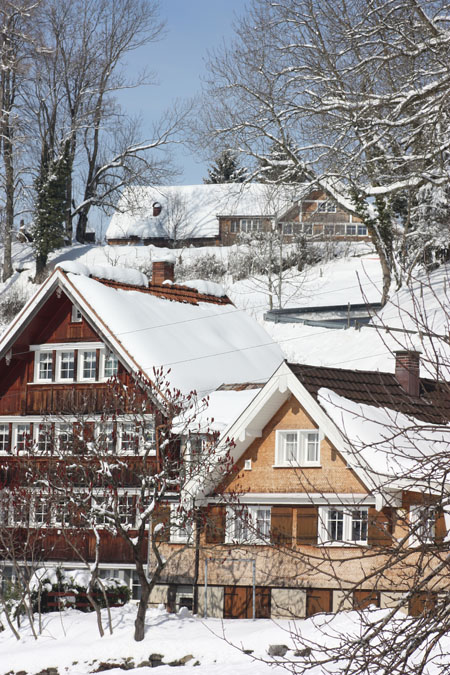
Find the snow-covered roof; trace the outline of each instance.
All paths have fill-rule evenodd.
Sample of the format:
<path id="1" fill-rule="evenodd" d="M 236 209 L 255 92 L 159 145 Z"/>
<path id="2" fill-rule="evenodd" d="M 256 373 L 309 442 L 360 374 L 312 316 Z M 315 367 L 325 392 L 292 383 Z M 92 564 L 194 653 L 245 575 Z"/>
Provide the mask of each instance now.
<path id="1" fill-rule="evenodd" d="M 186 289 L 186 300 L 181 293 L 182 286 L 170 286 L 177 291 L 173 300 L 155 296 L 165 286 L 138 287 L 122 284 L 114 280 L 104 282 L 80 273 L 80 268 L 76 268 L 77 274 L 56 269 L 21 312 L 4 335 L 0 345 L 0 358 L 10 349 L 21 330 L 31 319 L 48 297 L 59 285 L 80 309 L 105 342 L 132 371 L 142 371 L 151 381 L 154 376 L 153 369 L 163 367 L 165 374 L 170 369 L 169 379 L 171 386 L 185 393 L 195 390 L 202 395 L 209 393 L 224 383 L 265 382 L 284 359 L 281 350 L 260 325 L 244 311 L 236 308 L 225 298 L 199 294 L 191 289 Z"/>
<path id="2" fill-rule="evenodd" d="M 450 439 L 450 424 L 433 425 L 387 407 L 377 407 L 350 400 L 329 389 L 323 388 L 318 391 L 318 399 L 336 425 L 341 429 L 351 449 L 353 463 L 359 465 L 363 459 L 385 482 L 385 488 L 393 487 L 392 481 L 415 481 L 418 489 L 429 488 L 431 479 L 437 483 L 447 479 L 447 467 L 443 465 L 442 458 L 446 455 Z"/>
<path id="3" fill-rule="evenodd" d="M 288 185 L 277 186 L 259 183 L 239 184 L 234 182 L 226 184 L 207 184 L 184 186 L 164 186 L 148 187 L 138 186 L 130 188 L 124 193 L 117 210 L 112 217 L 106 233 L 107 239 L 117 239 L 135 236 L 143 239 L 166 237 L 178 239 L 188 238 L 215 237 L 219 232 L 218 216 L 242 217 L 249 216 L 269 217 L 284 211 L 292 205 L 300 186 Z M 162 206 L 160 214 L 153 216 L 153 206 L 156 202 Z"/>

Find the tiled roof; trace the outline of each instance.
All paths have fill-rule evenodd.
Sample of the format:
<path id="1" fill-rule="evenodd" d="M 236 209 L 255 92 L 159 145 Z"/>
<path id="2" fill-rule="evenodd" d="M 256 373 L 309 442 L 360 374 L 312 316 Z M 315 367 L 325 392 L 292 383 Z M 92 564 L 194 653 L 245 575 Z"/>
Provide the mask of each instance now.
<path id="1" fill-rule="evenodd" d="M 149 294 L 158 297 L 169 300 L 196 305 L 201 302 L 219 305 L 225 305 L 232 304 L 231 300 L 226 296 L 220 297 L 201 293 L 196 289 L 181 285 L 175 284 L 159 284 L 149 283 L 148 287 L 139 287 L 104 279 L 92 278 L 109 287 L 124 290 L 136 291 Z"/>
<path id="2" fill-rule="evenodd" d="M 432 424 L 442 424 L 450 421 L 450 383 L 420 378 L 420 397 L 415 397 L 408 395 L 398 382 L 394 374 L 372 371 L 357 371 L 325 367 L 318 367 L 299 364 L 288 364 L 293 372 L 313 397 L 317 399 L 318 390 L 325 387 L 345 398 L 358 403 L 394 410 Z"/>

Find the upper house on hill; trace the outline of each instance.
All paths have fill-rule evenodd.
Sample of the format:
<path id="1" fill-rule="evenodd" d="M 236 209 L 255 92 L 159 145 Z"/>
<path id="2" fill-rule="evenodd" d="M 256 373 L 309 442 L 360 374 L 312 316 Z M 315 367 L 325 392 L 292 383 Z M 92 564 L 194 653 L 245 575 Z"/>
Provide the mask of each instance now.
<path id="1" fill-rule="evenodd" d="M 226 246 L 234 244 L 240 235 L 268 231 L 275 227 L 281 230 L 287 242 L 297 235 L 303 235 L 317 239 L 339 239 L 362 240 L 368 239 L 367 228 L 361 222 L 350 201 L 329 184 L 321 181 L 314 185 L 310 183 L 278 186 L 260 183 L 238 184 L 210 184 L 187 186 L 133 187 L 125 192 L 116 212 L 113 216 L 106 233 L 107 242 L 111 245 L 138 244 L 175 247 L 182 245 L 207 246 Z"/>

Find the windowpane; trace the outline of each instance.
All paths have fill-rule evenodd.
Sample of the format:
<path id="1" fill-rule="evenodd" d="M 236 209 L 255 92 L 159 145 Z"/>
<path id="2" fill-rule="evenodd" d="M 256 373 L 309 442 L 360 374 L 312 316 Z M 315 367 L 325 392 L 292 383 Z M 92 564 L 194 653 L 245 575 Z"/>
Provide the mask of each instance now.
<path id="1" fill-rule="evenodd" d="M 58 440 L 59 450 L 62 452 L 68 452 L 72 451 L 73 443 L 73 428 L 71 424 L 60 424 L 58 431 Z"/>
<path id="2" fill-rule="evenodd" d="M 367 227 L 364 225 L 358 225 L 358 234 L 359 236 L 363 236 L 367 235 Z"/>
<path id="3" fill-rule="evenodd" d="M 113 453 L 115 449 L 115 432 L 113 423 L 105 423 L 101 425 L 100 432 L 98 436 L 99 447 L 102 452 Z"/>
<path id="4" fill-rule="evenodd" d="M 96 379 L 96 350 L 90 351 L 82 351 L 82 360 L 83 366 L 82 375 L 83 379 Z"/>
<path id="5" fill-rule="evenodd" d="M 327 527 L 329 540 L 334 541 L 343 541 L 344 525 L 344 515 L 342 510 L 332 509 L 328 509 L 328 525 Z"/>
<path id="6" fill-rule="evenodd" d="M 285 456 L 284 460 L 288 463 L 297 462 L 298 458 L 298 433 L 286 433 L 284 436 Z"/>
<path id="7" fill-rule="evenodd" d="M 139 450 L 139 433 L 137 429 L 135 424 L 131 423 L 124 423 L 122 426 L 121 451 L 135 453 Z"/>
<path id="8" fill-rule="evenodd" d="M 306 444 L 306 462 L 318 462 L 319 458 L 319 434 L 316 432 L 307 433 Z"/>
<path id="9" fill-rule="evenodd" d="M 35 498 L 34 511 L 34 519 L 36 525 L 48 525 L 50 520 L 49 505 L 49 499 L 48 495 L 42 495 Z"/>
<path id="10" fill-rule="evenodd" d="M 367 541 L 367 533 L 368 513 L 366 509 L 362 509 L 353 511 L 352 510 L 351 517 L 351 541 Z"/>
<path id="11" fill-rule="evenodd" d="M 4 453 L 9 452 L 10 448 L 9 424 L 0 424 L 0 452 Z"/>
<path id="12" fill-rule="evenodd" d="M 39 380 L 44 380 L 51 381 L 53 372 L 53 352 L 45 352 L 39 354 L 39 365 L 38 376 Z"/>
<path id="13" fill-rule="evenodd" d="M 115 376 L 118 372 L 118 357 L 114 354 L 110 353 L 105 356 L 104 367 L 104 377 L 108 378 Z"/>
<path id="14" fill-rule="evenodd" d="M 73 379 L 74 375 L 74 351 L 69 351 L 65 352 L 61 352 L 60 357 L 60 379 Z"/>
<path id="15" fill-rule="evenodd" d="M 18 424 L 16 427 L 16 448 L 17 452 L 24 452 L 29 449 L 30 441 L 30 424 Z"/>
<path id="16" fill-rule="evenodd" d="M 133 526 L 135 522 L 134 509 L 134 496 L 132 495 L 124 494 L 119 497 L 118 506 L 118 514 L 121 525 L 126 526 Z"/>
<path id="17" fill-rule="evenodd" d="M 356 235 L 356 225 L 351 224 L 346 226 L 346 231 L 347 235 Z"/>
<path id="18" fill-rule="evenodd" d="M 257 507 L 255 511 L 256 521 L 256 527 L 257 535 L 263 539 L 268 540 L 270 535 L 271 511 L 270 507 Z"/>
<path id="19" fill-rule="evenodd" d="M 248 541 L 249 537 L 249 513 L 247 507 L 244 507 L 235 512 L 234 513 L 234 536 L 237 541 L 240 542 Z"/>
<path id="20" fill-rule="evenodd" d="M 53 439 L 52 426 L 51 424 L 39 424 L 37 435 L 37 450 L 42 453 L 46 453 L 51 452 Z"/>

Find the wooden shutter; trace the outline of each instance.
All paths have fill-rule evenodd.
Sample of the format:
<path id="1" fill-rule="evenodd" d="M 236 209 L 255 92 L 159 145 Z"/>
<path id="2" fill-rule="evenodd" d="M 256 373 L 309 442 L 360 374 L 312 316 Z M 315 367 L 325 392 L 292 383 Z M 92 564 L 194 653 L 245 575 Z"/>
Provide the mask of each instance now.
<path id="1" fill-rule="evenodd" d="M 318 528 L 318 507 L 308 506 L 297 507 L 297 544 L 317 544 Z"/>
<path id="2" fill-rule="evenodd" d="M 435 531 L 435 544 L 442 544 L 447 534 L 447 530 L 443 511 L 436 510 Z"/>
<path id="3" fill-rule="evenodd" d="M 392 541 L 393 516 L 391 507 L 384 507 L 381 511 L 377 511 L 373 506 L 368 509 L 368 542 L 370 545 L 381 546 L 392 546 Z"/>
<path id="4" fill-rule="evenodd" d="M 353 594 L 353 608 L 357 610 L 361 610 L 366 608 L 371 605 L 380 606 L 380 596 L 378 591 L 355 590 Z"/>
<path id="5" fill-rule="evenodd" d="M 314 589 L 307 589 L 306 613 L 306 617 L 312 616 L 318 613 L 328 613 L 332 611 L 332 590 Z"/>
<path id="6" fill-rule="evenodd" d="M 226 511 L 225 506 L 221 505 L 209 507 L 206 512 L 206 543 L 211 544 L 215 544 L 224 543 L 225 539 L 226 515 Z"/>
<path id="7" fill-rule="evenodd" d="M 292 544 L 293 509 L 292 507 L 278 506 L 272 506 L 271 511 L 271 542 L 278 545 L 291 546 Z"/>
<path id="8" fill-rule="evenodd" d="M 153 515 L 152 521 L 153 531 L 158 524 L 163 523 L 165 527 L 154 535 L 155 541 L 162 542 L 169 542 L 170 538 L 170 505 L 163 505 L 165 506 L 158 505 Z"/>

